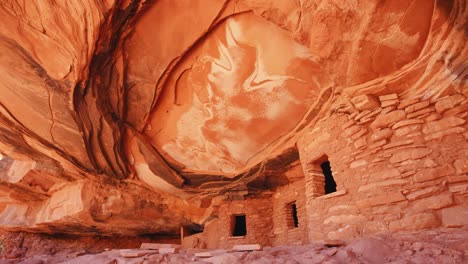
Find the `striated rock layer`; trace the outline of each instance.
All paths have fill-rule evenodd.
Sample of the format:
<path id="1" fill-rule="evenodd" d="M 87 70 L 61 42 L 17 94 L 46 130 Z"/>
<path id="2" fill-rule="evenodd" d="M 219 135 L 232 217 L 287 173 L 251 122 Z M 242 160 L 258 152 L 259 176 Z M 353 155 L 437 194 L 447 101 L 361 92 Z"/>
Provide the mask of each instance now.
<path id="1" fill-rule="evenodd" d="M 356 236 L 364 232 L 359 226 L 344 235 L 329 232 L 345 226 L 372 222 L 374 227 L 366 231 L 373 233 L 434 227 L 468 225 L 461 215 L 467 212 L 468 176 L 466 133 L 468 65 L 467 28 L 468 7 L 465 0 L 372 1 L 312 0 L 290 1 L 257 0 L 103 1 L 31 1 L 7 0 L 0 3 L 0 149 L 0 226 L 6 230 L 80 234 L 127 235 L 151 233 L 178 234 L 182 225 L 189 233 L 202 231 L 204 225 L 214 219 L 224 224 L 223 210 L 233 212 L 229 200 L 254 199 L 280 217 L 284 215 L 272 206 L 297 200 L 288 186 L 309 194 L 296 206 L 310 217 L 304 226 L 308 240 L 325 237 Z M 329 202 L 315 199 L 324 182 L 315 178 L 317 162 L 331 161 L 340 197 Z M 277 243 L 287 242 L 294 237 L 284 238 L 277 231 Z M 371 219 L 381 209 L 389 216 Z M 265 221 L 264 227 L 276 226 L 274 221 Z"/>

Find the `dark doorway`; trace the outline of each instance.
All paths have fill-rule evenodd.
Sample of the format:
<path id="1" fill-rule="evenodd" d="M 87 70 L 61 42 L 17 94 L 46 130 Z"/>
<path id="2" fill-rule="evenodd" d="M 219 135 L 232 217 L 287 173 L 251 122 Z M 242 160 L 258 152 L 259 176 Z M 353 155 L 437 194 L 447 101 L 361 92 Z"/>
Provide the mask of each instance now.
<path id="1" fill-rule="evenodd" d="M 336 192 L 336 183 L 333 177 L 332 172 L 329 161 L 326 161 L 321 164 L 321 166 L 322 170 L 325 177 L 325 194 Z"/>
<path id="2" fill-rule="evenodd" d="M 298 227 L 298 222 L 297 207 L 295 202 L 291 204 L 291 211 L 293 222 L 293 227 L 296 228 Z"/>
<path id="3" fill-rule="evenodd" d="M 232 236 L 245 236 L 247 232 L 246 227 L 246 218 L 245 214 L 241 215 L 234 215 L 232 218 L 233 223 Z"/>

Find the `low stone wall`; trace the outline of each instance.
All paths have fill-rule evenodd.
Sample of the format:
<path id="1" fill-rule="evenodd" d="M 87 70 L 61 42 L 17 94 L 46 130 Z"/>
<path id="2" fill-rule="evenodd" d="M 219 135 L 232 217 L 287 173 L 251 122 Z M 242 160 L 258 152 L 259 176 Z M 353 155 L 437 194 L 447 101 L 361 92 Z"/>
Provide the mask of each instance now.
<path id="1" fill-rule="evenodd" d="M 270 196 L 266 198 L 248 198 L 244 200 L 223 201 L 217 210 L 217 218 L 205 224 L 205 229 L 203 233 L 188 236 L 183 239 L 183 246 L 188 248 L 192 247 L 199 248 L 232 248 L 232 246 L 239 244 L 247 244 L 258 243 L 262 245 L 272 245 L 273 227 L 272 217 L 273 209 Z M 245 215 L 246 219 L 246 236 L 233 236 L 233 217 L 236 215 Z"/>

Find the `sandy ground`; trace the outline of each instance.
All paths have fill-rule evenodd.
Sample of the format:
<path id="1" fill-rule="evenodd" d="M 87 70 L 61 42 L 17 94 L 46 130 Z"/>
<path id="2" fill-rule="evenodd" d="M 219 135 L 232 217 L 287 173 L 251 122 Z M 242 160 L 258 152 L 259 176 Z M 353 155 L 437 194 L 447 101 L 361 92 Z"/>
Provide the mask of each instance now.
<path id="1" fill-rule="evenodd" d="M 8 259 L 0 260 L 0 263 L 22 263 L 26 264 L 59 263 L 79 264 L 83 263 L 102 264 L 111 264 L 129 263 L 133 264 L 168 263 L 214 263 L 218 264 L 243 263 L 265 264 L 276 263 L 286 263 L 290 264 L 299 263 L 419 263 L 423 264 L 456 263 L 468 263 L 468 229 L 439 229 L 416 232 L 381 235 L 344 241 L 342 245 L 334 246 L 328 246 L 322 241 L 300 246 L 288 246 L 266 247 L 261 251 L 243 252 L 229 252 L 218 250 L 213 257 L 203 258 L 197 257 L 193 254 L 201 250 L 184 250 L 176 254 L 155 254 L 134 258 L 125 258 L 120 255 L 120 249 L 113 249 L 94 254 L 88 254 L 82 250 L 77 250 L 73 252 L 58 252 L 54 254 L 39 254 L 32 257 L 20 259 Z"/>

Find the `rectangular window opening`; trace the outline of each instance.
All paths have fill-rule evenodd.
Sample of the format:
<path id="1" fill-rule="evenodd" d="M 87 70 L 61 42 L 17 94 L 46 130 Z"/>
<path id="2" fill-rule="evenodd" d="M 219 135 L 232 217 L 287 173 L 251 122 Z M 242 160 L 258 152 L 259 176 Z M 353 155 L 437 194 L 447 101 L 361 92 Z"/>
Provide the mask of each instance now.
<path id="1" fill-rule="evenodd" d="M 288 218 L 287 224 L 288 222 L 288 227 L 289 229 L 298 228 L 299 224 L 297 211 L 297 207 L 296 202 L 291 202 L 293 203 L 290 203 L 286 206 Z"/>
<path id="2" fill-rule="evenodd" d="M 336 186 L 337 186 L 333 176 L 330 164 L 331 163 L 327 160 L 320 165 L 323 173 L 325 177 L 325 184 L 324 188 L 325 190 L 325 194 L 336 192 Z"/>
<path id="3" fill-rule="evenodd" d="M 244 236 L 247 234 L 246 221 L 246 216 L 245 214 L 242 214 L 238 215 L 233 215 L 231 220 L 232 222 L 232 236 L 236 237 L 239 236 Z"/>

